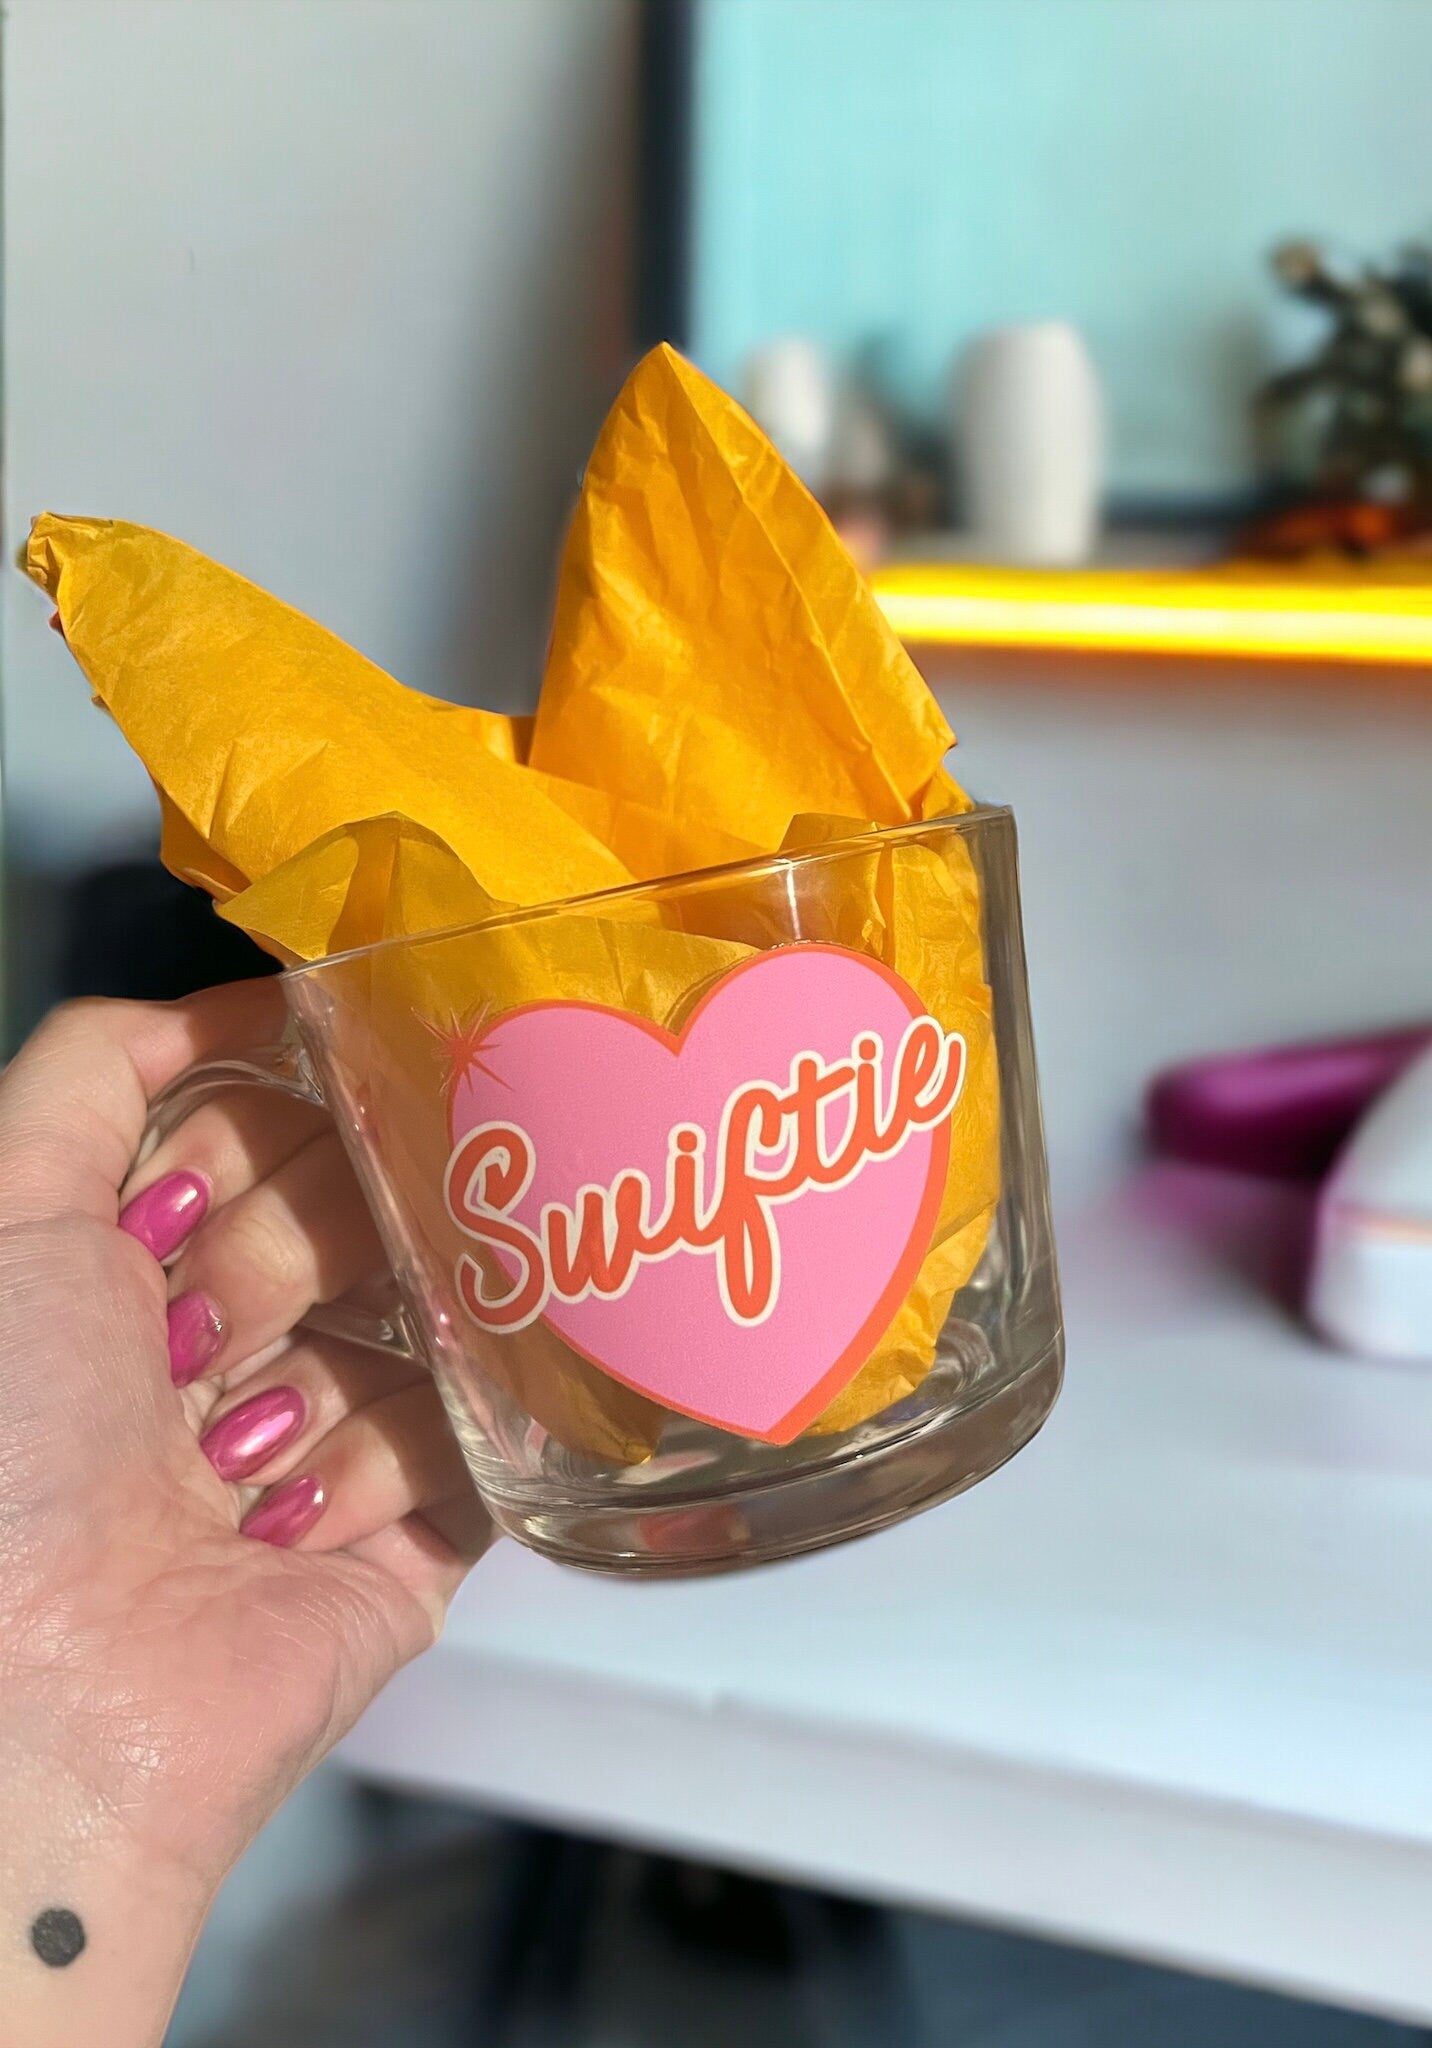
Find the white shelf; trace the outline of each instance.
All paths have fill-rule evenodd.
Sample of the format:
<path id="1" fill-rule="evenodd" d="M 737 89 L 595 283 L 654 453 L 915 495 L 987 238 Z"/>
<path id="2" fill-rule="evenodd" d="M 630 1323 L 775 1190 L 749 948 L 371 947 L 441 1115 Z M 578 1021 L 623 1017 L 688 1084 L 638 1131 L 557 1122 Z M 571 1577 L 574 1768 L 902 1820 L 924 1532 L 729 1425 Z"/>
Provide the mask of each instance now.
<path id="1" fill-rule="evenodd" d="M 1300 1198 L 1208 1175 L 1131 1168 L 1127 1133 L 1146 1076 L 1178 1055 L 1428 1015 L 1432 941 L 1432 701 L 1310 675 L 1300 695 L 1248 665 L 1210 694 L 1206 670 L 1161 672 L 1143 692 L 1132 660 L 1051 689 L 1045 668 L 952 656 L 943 700 L 962 741 L 956 766 L 977 791 L 1014 802 L 1020 824 L 1036 1025 L 1049 1120 L 1070 1338 L 1067 1388 L 1043 1435 L 1004 1471 L 959 1501 L 863 1544 L 745 1576 L 686 1585 L 620 1585 L 562 1572 L 506 1545 L 472 1579 L 439 1650 L 397 1680 L 349 1743 L 349 1759 L 370 1772 L 625 1838 L 688 1848 L 874 1897 L 910 1900 L 1432 2022 L 1432 1374 L 1367 1366 L 1320 1349 L 1247 1269 L 1300 1227 Z"/>
<path id="2" fill-rule="evenodd" d="M 396 1681 L 349 1743 L 350 1762 L 377 1775 L 628 1838 L 800 1875 L 859 1893 L 949 1908 L 1409 2016 L 1432 2016 L 1432 1435 L 1432 1377 L 1339 1359 L 1304 1336 L 1240 1262 L 1299 1227 L 1299 1198 L 1187 1170 L 1161 1169 L 1063 1223 L 1071 1345 L 1067 1391 L 1043 1435 L 1004 1472 L 960 1500 L 865 1543 L 786 1566 L 704 1583 L 631 1585 L 583 1578 L 503 1545 L 470 1582 L 437 1653 Z"/>

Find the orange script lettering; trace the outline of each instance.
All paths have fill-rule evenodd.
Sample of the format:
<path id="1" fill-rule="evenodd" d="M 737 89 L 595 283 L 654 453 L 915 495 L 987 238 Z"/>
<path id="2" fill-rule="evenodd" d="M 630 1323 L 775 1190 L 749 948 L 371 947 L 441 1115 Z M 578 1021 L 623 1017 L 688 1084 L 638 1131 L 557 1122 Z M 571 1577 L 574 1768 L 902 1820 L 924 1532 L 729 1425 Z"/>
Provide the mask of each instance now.
<path id="1" fill-rule="evenodd" d="M 538 1169 L 533 1142 L 518 1122 L 487 1122 L 466 1133 L 450 1157 L 445 1184 L 446 1208 L 459 1229 L 490 1254 L 485 1262 L 465 1251 L 457 1262 L 459 1298 L 475 1321 L 494 1332 L 514 1332 L 538 1319 L 551 1299 L 620 1298 L 641 1266 L 682 1253 L 713 1256 L 723 1305 L 734 1322 L 753 1326 L 770 1316 L 780 1293 L 780 1247 L 775 1208 L 807 1191 L 843 1186 L 871 1161 L 895 1155 L 913 1132 L 935 1127 L 951 1114 L 963 1086 L 966 1050 L 962 1037 L 922 1015 L 904 1033 L 886 1086 L 884 1045 L 874 1032 L 857 1036 L 848 1057 L 830 1064 L 811 1051 L 795 1056 L 786 1086 L 752 1080 L 731 1092 L 714 1137 L 692 1124 L 679 1123 L 669 1132 L 662 1188 L 638 1168 L 622 1169 L 607 1186 L 582 1186 L 569 1202 L 546 1201 L 535 1229 L 514 1216 Z M 835 1140 L 829 1135 L 843 1105 L 848 1115 Z"/>

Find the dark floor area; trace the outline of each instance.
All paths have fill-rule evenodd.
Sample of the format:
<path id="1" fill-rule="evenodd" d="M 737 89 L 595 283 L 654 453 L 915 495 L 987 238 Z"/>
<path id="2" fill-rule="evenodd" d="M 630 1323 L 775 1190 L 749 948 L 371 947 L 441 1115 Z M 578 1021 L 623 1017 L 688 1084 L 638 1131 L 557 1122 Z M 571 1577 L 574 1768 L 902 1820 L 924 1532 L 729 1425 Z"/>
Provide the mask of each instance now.
<path id="1" fill-rule="evenodd" d="M 1430 2038 L 1418 2030 L 920 1914 L 888 1911 L 800 1889 L 343 1786 L 348 1876 L 304 1904 L 228 1926 L 219 1915 L 171 2037 L 171 2048 L 1153 2048 L 1409 2048 Z"/>

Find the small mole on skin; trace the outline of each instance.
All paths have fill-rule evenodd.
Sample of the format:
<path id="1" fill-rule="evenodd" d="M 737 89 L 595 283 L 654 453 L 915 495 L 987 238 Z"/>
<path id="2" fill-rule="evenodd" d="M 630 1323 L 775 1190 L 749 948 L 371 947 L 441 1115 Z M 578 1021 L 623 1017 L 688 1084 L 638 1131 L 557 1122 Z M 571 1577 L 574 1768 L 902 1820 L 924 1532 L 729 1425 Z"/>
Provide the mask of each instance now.
<path id="1" fill-rule="evenodd" d="M 86 1935 L 82 1922 L 76 1914 L 65 1908 L 49 1908 L 38 1914 L 30 1928 L 30 1942 L 37 1956 L 50 1968 L 68 1967 L 80 1954 L 86 1945 Z"/>

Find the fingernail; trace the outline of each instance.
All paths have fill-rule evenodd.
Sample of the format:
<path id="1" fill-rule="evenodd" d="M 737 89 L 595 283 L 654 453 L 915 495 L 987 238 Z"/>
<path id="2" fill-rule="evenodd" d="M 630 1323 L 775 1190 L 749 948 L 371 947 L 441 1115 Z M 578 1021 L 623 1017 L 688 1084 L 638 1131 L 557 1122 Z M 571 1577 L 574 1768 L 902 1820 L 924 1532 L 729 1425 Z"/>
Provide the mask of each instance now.
<path id="1" fill-rule="evenodd" d="M 210 1190 L 207 1181 L 197 1174 L 186 1170 L 168 1174 L 146 1189 L 122 1210 L 118 1226 L 143 1244 L 159 1261 L 168 1258 L 201 1222 L 209 1206 Z"/>
<path id="2" fill-rule="evenodd" d="M 224 1329 L 222 1314 L 210 1296 L 198 1291 L 190 1291 L 178 1297 L 168 1308 L 168 1347 L 172 1381 L 176 1387 L 184 1387 L 198 1377 L 217 1354 L 223 1339 Z"/>
<path id="3" fill-rule="evenodd" d="M 252 1537 L 279 1547 L 289 1546 L 297 1542 L 316 1522 L 324 1510 L 326 1498 L 322 1483 L 314 1476 L 301 1476 L 287 1481 L 268 1494 L 242 1522 L 242 1531 Z"/>
<path id="4" fill-rule="evenodd" d="M 227 1413 L 200 1438 L 200 1447 L 223 1480 L 241 1481 L 259 1470 L 297 1432 L 305 1417 L 304 1397 L 292 1386 L 279 1386 L 259 1392 Z"/>

